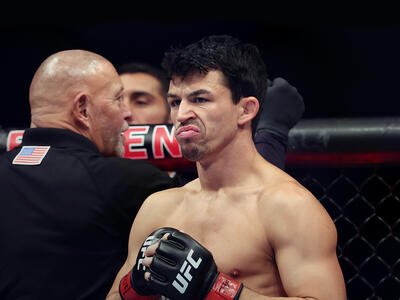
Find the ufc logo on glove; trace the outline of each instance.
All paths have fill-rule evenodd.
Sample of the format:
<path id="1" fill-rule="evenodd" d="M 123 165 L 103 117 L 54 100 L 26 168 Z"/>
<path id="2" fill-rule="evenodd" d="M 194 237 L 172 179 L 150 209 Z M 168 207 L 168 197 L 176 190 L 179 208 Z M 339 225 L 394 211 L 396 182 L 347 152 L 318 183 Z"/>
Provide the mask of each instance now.
<path id="1" fill-rule="evenodd" d="M 191 266 L 195 269 L 197 269 L 203 260 L 200 257 L 196 262 L 192 257 L 193 253 L 194 253 L 193 249 L 190 249 L 190 251 L 180 270 L 172 284 L 181 294 L 184 294 L 190 281 L 192 280 L 192 275 L 190 274 Z M 178 279 L 180 283 L 177 282 Z"/>

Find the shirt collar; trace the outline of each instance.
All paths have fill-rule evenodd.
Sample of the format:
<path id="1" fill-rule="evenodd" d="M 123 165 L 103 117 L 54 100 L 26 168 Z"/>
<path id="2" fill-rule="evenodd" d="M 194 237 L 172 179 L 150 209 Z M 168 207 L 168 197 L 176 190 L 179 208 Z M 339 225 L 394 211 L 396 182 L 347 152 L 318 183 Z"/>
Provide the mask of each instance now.
<path id="1" fill-rule="evenodd" d="M 56 128 L 29 128 L 25 129 L 22 141 L 23 146 L 29 145 L 42 146 L 50 146 L 64 148 L 78 148 L 93 151 L 100 153 L 96 145 L 86 137 L 82 135 L 69 130 Z"/>

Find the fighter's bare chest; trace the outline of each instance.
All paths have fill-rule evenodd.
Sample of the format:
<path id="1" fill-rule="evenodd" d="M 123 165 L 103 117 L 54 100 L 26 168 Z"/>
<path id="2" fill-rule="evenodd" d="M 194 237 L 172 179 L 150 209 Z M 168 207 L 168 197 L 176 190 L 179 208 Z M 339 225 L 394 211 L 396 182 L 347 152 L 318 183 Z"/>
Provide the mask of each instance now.
<path id="1" fill-rule="evenodd" d="M 237 201 L 223 195 L 209 199 L 205 197 L 193 197 L 182 202 L 167 218 L 168 226 L 172 226 L 185 232 L 190 235 L 199 242 L 211 252 L 218 266 L 219 270 L 236 277 L 259 273 L 259 269 L 263 264 L 262 262 L 268 263 L 270 255 L 268 248 L 268 243 L 258 209 L 257 202 L 252 199 L 245 199 Z"/>

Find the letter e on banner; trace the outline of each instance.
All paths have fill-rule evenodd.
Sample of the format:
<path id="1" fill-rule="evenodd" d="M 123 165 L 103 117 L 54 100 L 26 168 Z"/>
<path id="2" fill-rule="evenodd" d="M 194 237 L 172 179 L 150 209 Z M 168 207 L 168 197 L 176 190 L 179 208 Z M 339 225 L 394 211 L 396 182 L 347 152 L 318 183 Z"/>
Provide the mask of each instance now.
<path id="1" fill-rule="evenodd" d="M 145 136 L 149 130 L 149 125 L 143 126 L 137 126 L 131 127 L 127 130 L 124 133 L 126 141 L 124 157 L 134 159 L 148 159 L 147 149 L 143 148 L 145 144 Z"/>

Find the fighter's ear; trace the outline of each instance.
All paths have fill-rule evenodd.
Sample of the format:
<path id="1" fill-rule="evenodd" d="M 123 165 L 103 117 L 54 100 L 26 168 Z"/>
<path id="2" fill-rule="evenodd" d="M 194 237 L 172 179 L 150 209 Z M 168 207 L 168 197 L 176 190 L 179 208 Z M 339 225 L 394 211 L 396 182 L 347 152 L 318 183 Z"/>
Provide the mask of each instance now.
<path id="1" fill-rule="evenodd" d="M 84 93 L 80 93 L 78 94 L 77 94 L 73 101 L 73 113 L 74 121 L 78 126 L 88 128 L 89 126 L 89 121 L 87 109 L 88 103 L 88 95 Z"/>
<path id="2" fill-rule="evenodd" d="M 245 97 L 241 98 L 238 104 L 240 106 L 238 122 L 239 125 L 243 125 L 246 123 L 251 122 L 252 119 L 257 115 L 259 108 L 259 103 L 258 99 L 252 96 L 248 96 L 250 97 Z"/>

